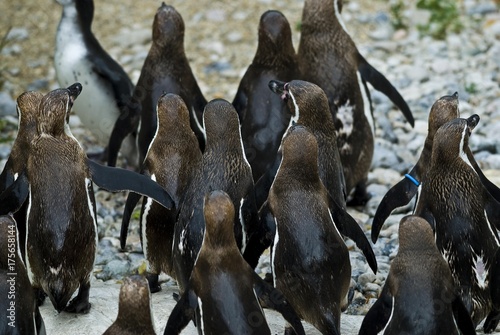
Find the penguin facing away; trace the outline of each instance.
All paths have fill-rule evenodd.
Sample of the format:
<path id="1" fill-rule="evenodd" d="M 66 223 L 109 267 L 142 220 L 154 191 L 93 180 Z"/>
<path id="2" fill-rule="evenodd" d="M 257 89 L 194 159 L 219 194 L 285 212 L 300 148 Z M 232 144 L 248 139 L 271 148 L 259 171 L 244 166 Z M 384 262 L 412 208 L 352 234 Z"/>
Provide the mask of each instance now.
<path id="1" fill-rule="evenodd" d="M 118 314 L 116 319 L 113 323 L 102 335 L 154 335 L 156 334 L 151 311 L 151 299 L 147 281 L 144 277 L 137 275 L 124 278 L 120 291 L 119 298 Z"/>
<path id="2" fill-rule="evenodd" d="M 158 276 L 162 271 L 175 278 L 172 268 L 172 248 L 174 229 L 182 200 L 189 184 L 200 167 L 202 156 L 197 139 L 190 126 L 189 112 L 182 98 L 176 94 L 168 93 L 160 97 L 157 106 L 157 113 L 158 125 L 155 136 L 152 141 L 143 164 L 141 173 L 149 177 L 164 187 L 171 196 L 176 206 L 169 210 L 148 198 L 144 198 L 140 216 L 142 248 L 147 262 L 148 279 L 152 293 L 159 291 Z M 130 217 L 140 197 L 137 193 L 129 193 L 122 218 L 121 241 L 121 246 L 124 250 Z"/>
<path id="3" fill-rule="evenodd" d="M 271 263 L 274 286 L 282 292 L 301 318 L 310 323 L 324 334 L 340 334 L 340 312 L 347 307 L 347 296 L 351 275 L 351 268 L 348 250 L 340 233 L 349 231 L 351 236 L 356 235 L 354 239 L 362 248 L 372 269 L 376 272 L 376 260 L 368 241 L 356 222 L 328 193 L 319 176 L 318 165 L 318 146 L 314 135 L 304 126 L 292 126 L 284 136 L 281 147 L 282 153 L 282 160 L 265 205 L 269 206 L 268 225 L 274 225 L 275 229 L 271 250 Z"/>
<path id="4" fill-rule="evenodd" d="M 240 119 L 242 138 L 247 158 L 252 168 L 253 177 L 255 182 L 268 170 L 272 167 L 283 135 L 290 121 L 291 114 L 282 100 L 268 89 L 268 81 L 275 79 L 290 81 L 297 77 L 298 67 L 295 51 L 293 46 L 291 28 L 286 18 L 281 12 L 274 10 L 268 10 L 261 15 L 258 32 L 258 44 L 256 52 L 251 64 L 247 69 L 239 84 L 237 92 L 232 103 L 238 113 Z"/>
<path id="5" fill-rule="evenodd" d="M 300 79 L 314 83 L 321 87 L 327 95 L 331 113 L 334 119 L 340 156 L 343 164 L 348 194 L 354 189 L 349 205 L 362 205 L 370 198 L 366 192 L 366 182 L 373 155 L 375 131 L 370 96 L 366 82 L 389 97 L 392 102 L 402 111 L 407 121 L 413 126 L 414 120 L 410 109 L 395 87 L 379 72 L 369 64 L 359 52 L 354 42 L 349 35 L 341 17 L 343 0 L 305 0 L 303 9 L 300 40 L 297 54 L 300 73 Z"/>
<path id="6" fill-rule="evenodd" d="M 36 302 L 36 298 L 30 284 L 27 271 L 20 252 L 20 237 L 17 230 L 17 223 L 11 215 L 0 216 L 0 293 L 3 298 L 0 301 L 0 307 L 5 314 L 3 314 L 5 319 L 0 322 L 0 334 L 20 335 L 27 334 L 42 335 L 46 335 L 45 325 Z"/>
<path id="7" fill-rule="evenodd" d="M 494 331 L 500 316 L 499 271 L 495 265 L 500 264 L 499 253 L 500 240 L 497 231 L 500 226 L 500 204 L 484 186 L 468 157 L 467 152 L 469 136 L 479 121 L 479 116 L 475 114 L 467 119 L 457 118 L 445 124 L 438 129 L 433 140 L 431 163 L 417 203 L 415 214 L 426 219 L 434 229 L 437 247 L 449 265 L 460 295 L 476 327 L 486 317 L 484 328 L 486 333 Z"/>
<path id="8" fill-rule="evenodd" d="M 147 153 L 150 143 L 156 132 L 157 122 L 155 110 L 158 99 L 165 93 L 173 93 L 182 97 L 190 112 L 190 124 L 198 139 L 200 147 L 203 151 L 205 139 L 203 127 L 201 126 L 203 110 L 207 102 L 198 85 L 185 53 L 184 42 L 185 25 L 181 15 L 174 7 L 162 3 L 155 15 L 152 27 L 152 44 L 143 65 L 139 79 L 132 95 L 131 107 L 126 119 L 122 122 L 128 125 L 122 129 L 129 129 L 121 133 L 119 137 L 123 137 L 134 129 L 136 125 L 140 123 L 138 139 L 139 149 L 139 166 L 141 166 Z M 117 145 L 121 144 L 122 139 L 118 138 Z M 114 161 L 114 157 L 110 157 L 110 162 Z"/>
<path id="9" fill-rule="evenodd" d="M 173 201 L 165 190 L 148 178 L 128 170 L 103 166 L 88 159 L 80 145 L 72 135 L 67 122 L 73 103 L 82 90 L 82 86 L 77 83 L 65 89 L 57 89 L 46 94 L 40 102 L 37 124 L 37 132 L 30 144 L 26 168 L 11 186 L 2 196 L 9 200 L 6 207 L 2 204 L 2 210 L 18 209 L 28 198 L 26 246 L 26 265 L 30 281 L 37 292 L 45 292 L 49 297 L 56 310 L 80 313 L 87 313 L 91 307 L 89 302 L 90 276 L 93 269 L 97 242 L 96 208 L 93 190 L 93 182 L 105 189 L 113 192 L 129 190 L 154 198 L 170 209 L 173 205 Z M 78 295 L 68 304 L 69 299 L 78 287 Z"/>
<path id="10" fill-rule="evenodd" d="M 450 268 L 439 252 L 434 240 L 434 234 L 428 222 L 418 216 L 405 216 L 399 224 L 399 248 L 397 256 L 392 260 L 390 270 L 382 291 L 379 297 L 364 318 L 358 335 L 374 335 L 384 330 L 384 335 L 397 334 L 419 334 L 423 335 L 440 334 L 476 334 L 472 321 L 459 295 L 458 290 L 453 280 Z"/>
<path id="11" fill-rule="evenodd" d="M 99 159 L 107 162 L 106 150 L 108 155 L 117 156 L 119 147 L 114 146 L 114 133 L 121 128 L 120 119 L 124 118 L 129 112 L 129 103 L 134 86 L 127 74 L 123 69 L 103 48 L 91 30 L 94 13 L 94 5 L 93 0 L 56 0 L 63 8 L 62 15 L 56 33 L 56 47 L 54 57 L 54 62 L 57 80 L 62 87 L 66 87 L 75 82 L 81 82 L 86 88 L 74 105 L 74 110 L 84 125 L 94 136 L 100 145 L 106 148 Z M 126 140 L 121 150 L 130 165 L 135 166 L 137 158 L 137 128 L 133 128 Z M 117 152 L 112 152 L 115 147 Z"/>
<path id="12" fill-rule="evenodd" d="M 279 311 L 297 334 L 305 334 L 304 330 L 299 318 L 292 307 L 278 290 L 268 284 L 258 276 L 243 258 L 236 243 L 233 226 L 235 211 L 231 198 L 224 191 L 213 191 L 206 194 L 203 207 L 205 226 L 202 245 L 186 289 L 170 315 L 164 333 L 165 335 L 178 334 L 191 320 L 195 320 L 199 334 L 271 334 L 262 309 L 264 304 L 267 308 L 272 308 Z"/>
<path id="13" fill-rule="evenodd" d="M 253 190 L 253 182 L 250 165 L 246 159 L 241 138 L 237 113 L 228 101 L 221 99 L 214 99 L 208 103 L 203 113 L 204 125 L 206 132 L 206 146 L 202 158 L 201 167 L 196 173 L 185 194 L 174 231 L 173 260 L 174 273 L 182 293 L 188 282 L 194 263 L 202 244 L 204 227 L 203 210 L 203 200 L 206 193 L 215 190 L 225 191 L 233 201 L 233 206 L 239 211 L 234 220 L 234 233 L 239 248 L 253 268 L 257 265 L 259 257 L 265 248 L 259 244 L 259 233 L 258 219 Z"/>

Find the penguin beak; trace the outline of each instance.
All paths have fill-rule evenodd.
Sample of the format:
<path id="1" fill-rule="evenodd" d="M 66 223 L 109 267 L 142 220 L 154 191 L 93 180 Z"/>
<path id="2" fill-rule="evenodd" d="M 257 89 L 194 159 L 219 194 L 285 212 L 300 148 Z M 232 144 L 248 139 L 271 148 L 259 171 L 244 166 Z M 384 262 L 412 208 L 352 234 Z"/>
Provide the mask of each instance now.
<path id="1" fill-rule="evenodd" d="M 271 90 L 275 93 L 280 95 L 282 100 L 286 100 L 289 96 L 288 91 L 288 83 L 283 82 L 275 80 L 271 80 L 268 85 Z"/>
<path id="2" fill-rule="evenodd" d="M 69 92 L 70 98 L 70 109 L 76 99 L 78 97 L 82 90 L 82 86 L 81 84 L 77 82 L 67 88 Z"/>
<path id="3" fill-rule="evenodd" d="M 477 125 L 480 119 L 480 117 L 476 114 L 475 114 L 471 116 L 467 119 L 467 124 L 469 133 L 469 135 L 472 131 Z"/>

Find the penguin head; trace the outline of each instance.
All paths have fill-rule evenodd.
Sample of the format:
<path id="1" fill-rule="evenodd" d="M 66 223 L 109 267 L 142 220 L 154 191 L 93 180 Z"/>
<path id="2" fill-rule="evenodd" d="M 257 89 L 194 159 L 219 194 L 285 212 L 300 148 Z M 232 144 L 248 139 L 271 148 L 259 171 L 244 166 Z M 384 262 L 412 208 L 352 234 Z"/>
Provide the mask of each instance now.
<path id="1" fill-rule="evenodd" d="M 460 117 L 448 122 L 439 128 L 436 133 L 433 141 L 432 160 L 433 162 L 440 161 L 450 162 L 458 158 L 463 160 L 470 165 L 470 163 L 467 157 L 468 145 L 469 138 L 473 130 L 477 125 L 480 119 L 478 115 L 475 114 L 466 119 Z"/>
<path id="2" fill-rule="evenodd" d="M 123 283 L 120 289 L 119 300 L 119 308 L 117 320 L 131 324 L 135 327 L 139 326 L 145 322 L 151 323 L 150 302 L 150 292 L 148 283 L 145 277 L 138 275 L 132 275 L 132 276 L 124 278 Z M 146 316 L 146 320 L 142 319 Z"/>
<path id="3" fill-rule="evenodd" d="M 29 91 L 21 94 L 17 99 L 17 104 L 16 108 L 19 120 L 19 128 L 27 126 L 34 123 L 37 117 L 38 112 L 38 108 L 43 97 L 42 93 L 34 91 Z"/>
<path id="4" fill-rule="evenodd" d="M 206 137 L 206 150 L 208 150 L 218 143 L 227 143 L 235 148 L 237 146 L 241 146 L 240 124 L 238 115 L 232 104 L 223 99 L 214 99 L 206 104 L 203 114 L 203 128 L 205 129 Z"/>
<path id="5" fill-rule="evenodd" d="M 183 44 L 185 28 L 184 22 L 180 14 L 173 6 L 167 5 L 163 2 L 156 12 L 153 24 L 152 35 L 153 43 L 160 48 L 170 47 L 174 46 L 177 48 L 182 48 Z"/>
<path id="6" fill-rule="evenodd" d="M 190 118 L 188 109 L 183 99 L 179 95 L 172 93 L 165 93 L 158 99 L 157 106 L 157 112 L 158 124 L 162 124 L 161 128 L 170 129 L 169 125 L 170 126 L 179 127 L 187 126 L 190 130 Z"/>
<path id="7" fill-rule="evenodd" d="M 459 117 L 459 111 L 458 106 L 459 102 L 458 97 L 458 93 L 456 92 L 452 95 L 447 95 L 442 97 L 435 102 L 432 106 L 429 114 L 428 123 L 428 137 L 432 139 L 437 130 L 443 125 L 448 122 L 454 119 Z"/>
<path id="8" fill-rule="evenodd" d="M 40 114 L 38 126 L 38 132 L 56 136 L 60 135 L 66 131 L 68 120 L 69 122 L 69 115 L 72 107 L 75 100 L 81 92 L 83 86 L 79 83 L 76 83 L 65 89 L 62 88 L 54 90 L 46 94 L 41 100 L 39 106 L 39 114 Z"/>
<path id="9" fill-rule="evenodd" d="M 430 248 L 435 248 L 434 233 L 430 224 L 423 218 L 413 215 L 407 215 L 400 220 L 399 227 L 399 238 L 400 252 L 419 250 L 424 250 Z"/>
<path id="10" fill-rule="evenodd" d="M 220 190 L 215 190 L 205 194 L 204 201 L 203 210 L 205 221 L 205 232 L 203 245 L 209 244 L 211 246 L 225 246 L 229 245 L 237 248 L 236 241 L 234 235 L 234 222 L 235 210 L 231 199 L 228 194 Z"/>
<path id="11" fill-rule="evenodd" d="M 269 64 L 282 63 L 286 63 L 290 56 L 296 54 L 293 46 L 291 29 L 288 21 L 282 13 L 276 10 L 268 10 L 262 14 L 259 25 L 258 34 L 258 48 L 254 62 Z"/>
<path id="12" fill-rule="evenodd" d="M 280 149 L 282 153 L 282 165 L 283 169 L 298 169 L 301 171 L 306 172 L 309 176 L 318 174 L 318 146 L 316 138 L 309 130 L 308 128 L 300 125 L 291 125 L 288 129 L 283 137 Z"/>

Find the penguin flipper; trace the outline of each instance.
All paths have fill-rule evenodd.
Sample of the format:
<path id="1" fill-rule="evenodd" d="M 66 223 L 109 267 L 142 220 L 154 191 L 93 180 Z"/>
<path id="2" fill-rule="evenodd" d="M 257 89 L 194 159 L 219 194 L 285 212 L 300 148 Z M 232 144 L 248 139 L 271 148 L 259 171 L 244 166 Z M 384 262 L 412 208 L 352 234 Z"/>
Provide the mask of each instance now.
<path id="1" fill-rule="evenodd" d="M 390 189 L 384 196 L 377 209 L 372 223 L 371 236 L 372 242 L 376 243 L 380 232 L 384 223 L 394 209 L 407 205 L 418 192 L 418 186 L 413 182 L 407 178 L 404 178 Z"/>
<path id="2" fill-rule="evenodd" d="M 484 332 L 489 333 L 493 332 L 497 327 L 500 320 L 500 248 L 497 248 L 491 267 L 491 275 L 489 284 L 490 292 L 492 303 L 492 309 L 488 315 L 484 323 Z"/>
<path id="3" fill-rule="evenodd" d="M 137 204 L 142 196 L 139 194 L 133 192 L 129 192 L 124 209 L 122 220 L 120 235 L 120 246 L 123 251 L 125 248 L 129 225 L 130 219 Z"/>
<path id="4" fill-rule="evenodd" d="M 169 317 L 164 331 L 164 335 L 174 335 L 180 334 L 183 329 L 187 326 L 190 321 L 195 319 L 195 312 L 198 305 L 198 301 L 196 295 L 192 289 L 187 289 L 176 304 Z"/>
<path id="5" fill-rule="evenodd" d="M 280 313 L 291 326 L 295 332 L 296 335 L 306 335 L 300 319 L 293 308 L 286 299 L 284 295 L 277 289 L 268 284 L 254 272 L 252 272 L 254 282 L 254 286 L 257 297 L 263 306 L 273 309 Z"/>
<path id="6" fill-rule="evenodd" d="M 336 226 L 341 234 L 353 240 L 358 248 L 362 251 L 370 267 L 375 274 L 377 271 L 377 261 L 370 243 L 358 223 L 329 195 L 329 211 Z"/>
<path id="7" fill-rule="evenodd" d="M 470 315 L 465 306 L 459 295 L 458 294 L 452 302 L 452 308 L 455 320 L 458 327 L 460 331 L 460 334 L 465 335 L 476 335 L 475 327 Z M 485 327 L 486 329 L 486 322 Z M 498 319 L 497 322 L 498 324 Z"/>
<path id="8" fill-rule="evenodd" d="M 161 205 L 168 209 L 172 209 L 175 205 L 174 201 L 165 189 L 155 182 L 146 176 L 132 171 L 120 168 L 105 166 L 99 164 L 87 158 L 87 164 L 89 168 L 92 181 L 98 186 L 110 192 L 131 191 L 153 199 Z"/>
<path id="9" fill-rule="evenodd" d="M 137 109 L 132 106 L 122 106 L 120 111 L 120 115 L 117 120 L 116 120 L 108 142 L 108 153 L 107 162 L 108 166 L 115 166 L 120 148 L 123 141 L 127 136 L 137 130 L 139 124 L 140 118 L 140 113 Z M 138 162 L 129 162 L 129 164 L 135 164 Z"/>
<path id="10" fill-rule="evenodd" d="M 486 195 L 488 200 L 486 204 L 485 205 L 485 209 L 487 217 L 490 223 L 495 227 L 500 230 L 500 202 L 495 199 L 490 193 L 486 191 Z"/>
<path id="11" fill-rule="evenodd" d="M 365 316 L 363 320 L 360 328 L 359 335 L 375 335 L 384 329 L 388 322 L 389 321 L 393 306 L 392 297 L 389 291 L 388 287 L 389 287 L 388 283 L 390 279 L 390 275 L 389 275 L 379 297 L 371 308 Z"/>
<path id="12" fill-rule="evenodd" d="M 25 169 L 15 181 L 4 191 L 0 195 L 0 215 L 6 215 L 10 213 L 14 213 L 18 211 L 22 206 L 26 200 L 28 196 L 29 192 L 29 184 Z"/>
<path id="13" fill-rule="evenodd" d="M 10 158 L 9 158 L 6 163 L 2 172 L 0 175 L 0 194 L 8 188 L 15 180 L 15 178 L 11 167 Z"/>
<path id="14" fill-rule="evenodd" d="M 371 65 L 367 61 L 362 55 L 358 53 L 358 70 L 363 80 L 368 82 L 377 90 L 385 94 L 401 111 L 405 117 L 408 122 L 414 127 L 414 118 L 411 111 L 406 102 L 394 86 L 390 83 L 388 79 Z"/>
<path id="15" fill-rule="evenodd" d="M 258 218 L 258 226 L 249 237 L 247 245 L 243 255 L 244 258 L 254 270 L 258 264 L 258 261 L 263 252 L 269 247 L 274 239 L 276 228 L 275 223 L 267 202 L 265 202 L 259 213 L 260 218 Z"/>

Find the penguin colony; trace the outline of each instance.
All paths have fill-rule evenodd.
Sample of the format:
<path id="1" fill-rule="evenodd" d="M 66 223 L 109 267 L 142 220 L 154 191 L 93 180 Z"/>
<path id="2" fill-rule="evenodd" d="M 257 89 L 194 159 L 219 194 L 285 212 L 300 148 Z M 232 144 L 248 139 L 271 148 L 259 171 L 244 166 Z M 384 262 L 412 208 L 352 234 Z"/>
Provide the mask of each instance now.
<path id="1" fill-rule="evenodd" d="M 146 275 L 126 278 L 120 291 L 118 317 L 104 334 L 156 334 L 150 307 L 151 294 L 161 289 L 157 278 L 162 271 L 176 280 L 180 289 L 163 334 L 179 334 L 191 320 L 201 334 L 271 334 L 263 308 L 277 310 L 286 321 L 285 334 L 305 334 L 301 321 L 307 321 L 323 334 L 340 334 L 341 314 L 350 302 L 351 263 L 344 239 L 352 238 L 375 274 L 378 268 L 371 245 L 360 226 L 346 211 L 348 205 L 363 205 L 368 199 L 365 182 L 373 154 L 374 122 L 367 82 L 388 96 L 412 126 L 414 121 L 411 111 L 395 87 L 358 52 L 341 19 L 342 0 L 305 0 L 301 38 L 297 53 L 292 44 L 290 25 L 282 13 L 271 9 L 262 14 L 258 30 L 258 45 L 254 60 L 242 78 L 233 102 L 220 99 L 206 100 L 197 84 L 184 52 L 184 23 L 179 12 L 164 3 L 157 9 L 152 28 L 153 42 L 135 88 L 118 64 L 102 49 L 92 33 L 93 1 L 59 0 L 64 10 L 57 33 L 55 68 L 61 88 L 47 93 L 25 92 L 16 99 L 20 129 L 0 178 L 0 288 L 2 309 L 6 311 L 14 300 L 17 310 L 16 328 L 6 318 L 0 321 L 0 334 L 46 334 L 38 307 L 47 297 L 58 312 L 88 313 L 90 282 L 97 245 L 97 234 L 94 184 L 110 192 L 129 191 L 122 222 L 121 247 L 125 249 L 130 218 L 141 197 L 140 226 L 142 248 L 147 262 Z M 366 315 L 358 334 L 474 334 L 482 321 L 485 333 L 494 332 L 500 319 L 500 190 L 483 175 L 467 144 L 480 115 L 460 119 L 457 93 L 439 98 L 429 112 L 429 128 L 420 159 L 409 173 L 385 195 L 375 215 L 371 237 L 374 244 L 390 212 L 417 197 L 414 213 L 400 220 L 399 249 L 379 298 Z M 73 109 L 108 149 L 102 156 L 85 153 L 68 126 L 69 114 Z M 261 254 L 269 247 L 272 271 L 264 280 L 254 272 Z M 16 295 L 9 296 L 10 257 L 17 263 Z M 120 150 L 137 172 L 114 167 Z"/>

